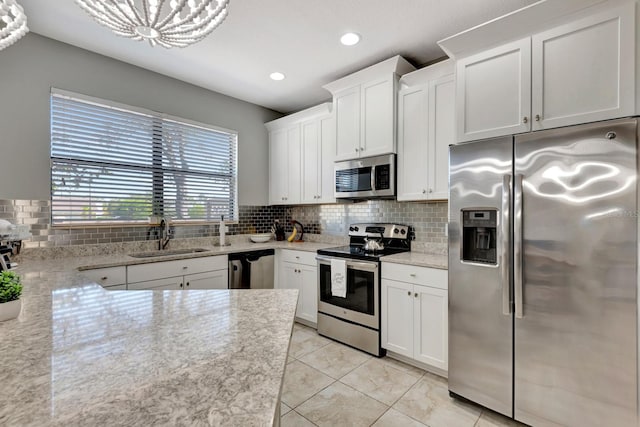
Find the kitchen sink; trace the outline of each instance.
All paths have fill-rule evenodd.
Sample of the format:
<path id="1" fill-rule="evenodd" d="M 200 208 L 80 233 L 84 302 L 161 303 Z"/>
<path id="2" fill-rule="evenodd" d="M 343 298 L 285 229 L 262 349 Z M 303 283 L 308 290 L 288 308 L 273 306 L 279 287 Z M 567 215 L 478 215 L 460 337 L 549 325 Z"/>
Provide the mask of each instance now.
<path id="1" fill-rule="evenodd" d="M 131 254 L 128 255 L 135 258 L 147 258 L 167 256 L 174 255 L 191 254 L 196 253 L 207 252 L 209 249 L 197 248 L 193 248 L 191 249 L 186 249 L 164 250 L 160 250 L 147 252 L 143 252 Z"/>

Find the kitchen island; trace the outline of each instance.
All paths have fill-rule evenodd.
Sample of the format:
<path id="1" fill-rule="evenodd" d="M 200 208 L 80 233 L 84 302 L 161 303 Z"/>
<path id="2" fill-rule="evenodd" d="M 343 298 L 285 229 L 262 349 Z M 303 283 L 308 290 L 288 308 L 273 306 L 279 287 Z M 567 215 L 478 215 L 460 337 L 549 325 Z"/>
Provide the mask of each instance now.
<path id="1" fill-rule="evenodd" d="M 24 283 L 23 308 L 19 319 L 0 323 L 0 359 L 4 365 L 0 372 L 0 425 L 110 425 L 221 425 L 268 426 L 279 423 L 279 400 L 297 300 L 297 290 L 250 290 L 107 291 L 78 274 L 72 261 L 51 260 L 30 262 L 17 267 Z"/>

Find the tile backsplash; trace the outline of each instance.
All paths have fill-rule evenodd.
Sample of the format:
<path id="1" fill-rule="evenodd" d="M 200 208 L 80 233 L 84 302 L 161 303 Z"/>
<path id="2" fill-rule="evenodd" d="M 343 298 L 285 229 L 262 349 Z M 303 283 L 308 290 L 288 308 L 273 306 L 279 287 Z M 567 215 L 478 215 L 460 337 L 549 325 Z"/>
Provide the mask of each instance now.
<path id="1" fill-rule="evenodd" d="M 447 240 L 445 233 L 448 215 L 447 202 L 416 203 L 387 200 L 370 200 L 356 203 L 290 206 L 239 206 L 239 222 L 228 224 L 229 230 L 227 234 L 232 235 L 269 232 L 274 220 L 278 219 L 286 224 L 293 218 L 303 224 L 307 233 L 346 236 L 349 224 L 359 222 L 390 222 L 411 225 L 415 228 L 415 244 L 426 244 L 445 245 Z M 50 202 L 46 200 L 12 200 L 0 199 L 0 219 L 5 219 L 15 224 L 26 224 L 31 226 L 32 239 L 23 243 L 25 248 L 29 248 L 140 241 L 155 238 L 153 229 L 147 226 L 128 226 L 50 227 Z M 178 225 L 173 225 L 175 238 L 213 237 L 219 234 L 217 224 L 192 225 Z M 290 231 L 290 225 L 285 228 Z"/>

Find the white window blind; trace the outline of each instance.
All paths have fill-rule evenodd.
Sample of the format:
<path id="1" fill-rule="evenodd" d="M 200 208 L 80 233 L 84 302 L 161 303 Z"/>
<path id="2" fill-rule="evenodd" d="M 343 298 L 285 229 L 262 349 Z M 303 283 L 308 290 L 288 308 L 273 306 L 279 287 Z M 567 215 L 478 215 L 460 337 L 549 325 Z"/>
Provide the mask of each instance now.
<path id="1" fill-rule="evenodd" d="M 52 199 L 51 208 L 53 224 L 112 223 L 146 222 L 149 215 L 160 215 L 179 221 L 217 221 L 222 216 L 237 220 L 237 133 L 153 112 L 56 90 L 51 93 L 51 167 Z"/>

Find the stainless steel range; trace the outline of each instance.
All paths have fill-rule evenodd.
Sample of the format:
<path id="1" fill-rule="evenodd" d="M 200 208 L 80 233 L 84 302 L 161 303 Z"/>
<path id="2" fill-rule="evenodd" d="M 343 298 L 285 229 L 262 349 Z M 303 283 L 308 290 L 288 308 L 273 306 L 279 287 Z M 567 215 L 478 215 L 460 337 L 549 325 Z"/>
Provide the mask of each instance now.
<path id="1" fill-rule="evenodd" d="M 381 347 L 380 338 L 380 257 L 410 250 L 413 232 L 410 226 L 382 223 L 370 223 L 366 224 L 354 224 L 349 227 L 350 244 L 346 246 L 318 250 L 319 292 L 317 328 L 320 334 L 367 352 L 376 356 L 383 356 L 385 352 Z M 337 290 L 335 281 L 341 277 L 340 267 L 344 267 L 344 288 L 342 293 Z"/>

